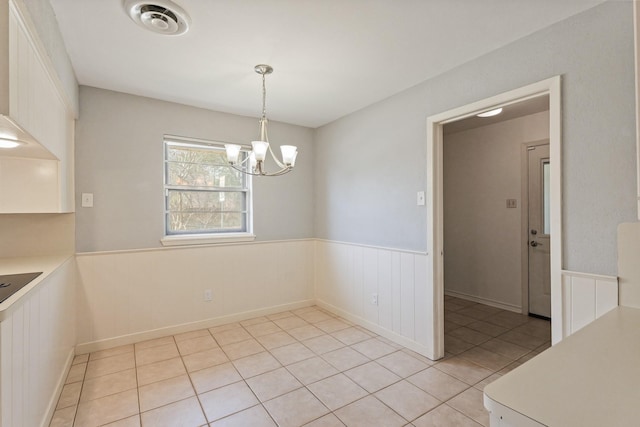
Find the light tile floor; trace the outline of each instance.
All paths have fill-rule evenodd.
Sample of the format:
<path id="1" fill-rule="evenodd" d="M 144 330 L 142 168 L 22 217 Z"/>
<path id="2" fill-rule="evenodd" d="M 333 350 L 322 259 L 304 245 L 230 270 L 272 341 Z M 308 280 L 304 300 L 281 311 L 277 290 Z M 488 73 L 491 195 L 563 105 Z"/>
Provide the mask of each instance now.
<path id="1" fill-rule="evenodd" d="M 317 307 L 312 307 L 110 349 L 75 357 L 50 426 L 119 426 L 249 427 L 338 426 L 488 426 L 489 420 L 482 403 L 482 389 L 491 381 L 528 360 L 549 346 L 550 336 L 549 322 L 450 297 L 445 297 L 445 359 L 434 362 Z"/>

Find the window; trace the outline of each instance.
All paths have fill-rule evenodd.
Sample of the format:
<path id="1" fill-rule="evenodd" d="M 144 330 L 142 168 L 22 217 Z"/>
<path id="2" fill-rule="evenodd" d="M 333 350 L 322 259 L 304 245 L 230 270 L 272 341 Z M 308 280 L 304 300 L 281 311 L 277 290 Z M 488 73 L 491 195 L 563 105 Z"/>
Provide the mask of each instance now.
<path id="1" fill-rule="evenodd" d="M 542 164 L 543 168 L 543 232 L 545 235 L 549 235 L 551 231 L 550 228 L 550 163 L 548 159 L 544 159 Z"/>
<path id="2" fill-rule="evenodd" d="M 248 240 L 254 237 L 251 233 L 251 177 L 236 170 L 227 164 L 224 143 L 165 136 L 164 142 L 165 174 L 165 238 L 161 240 L 164 245 L 196 243 L 208 243 L 233 240 Z M 242 152 L 241 156 L 246 156 L 247 152 Z"/>

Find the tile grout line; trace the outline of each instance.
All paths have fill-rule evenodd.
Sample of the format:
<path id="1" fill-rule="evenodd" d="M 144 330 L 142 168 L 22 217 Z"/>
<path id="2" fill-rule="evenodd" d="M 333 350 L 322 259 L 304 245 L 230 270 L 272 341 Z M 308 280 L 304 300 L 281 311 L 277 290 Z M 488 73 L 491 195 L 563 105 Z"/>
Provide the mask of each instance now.
<path id="1" fill-rule="evenodd" d="M 206 422 L 206 425 L 209 425 L 209 421 L 207 415 L 201 402 L 199 396 L 187 367 L 184 361 L 184 357 L 181 352 L 177 344 L 177 340 L 173 334 L 173 339 L 179 354 L 180 360 L 185 370 L 185 374 L 186 374 L 188 378 L 194 393 L 194 396 L 200 408 L 202 414 Z M 219 345 L 209 330 L 208 328 L 207 331 L 216 344 Z M 190 399 L 191 397 L 186 398 L 182 400 Z M 142 426 L 142 420 L 141 423 Z"/>
<path id="2" fill-rule="evenodd" d="M 254 395 L 258 401 L 260 406 L 262 407 L 269 417 L 273 422 L 276 427 L 278 424 L 274 417 L 265 405 L 265 403 L 278 398 L 294 391 L 299 390 L 302 388 L 306 388 L 305 385 L 300 382 L 286 367 L 276 356 L 272 354 L 270 349 L 268 349 L 258 341 L 256 337 L 252 335 L 249 331 L 247 331 L 264 349 L 268 354 L 276 360 L 281 366 L 272 370 L 267 371 L 249 378 L 245 378 L 241 373 L 240 375 L 245 384 Z M 261 401 L 255 393 L 255 392 L 248 383 L 247 380 L 262 375 L 266 373 L 273 372 L 282 368 L 283 368 L 303 386 L 290 391 L 289 391 L 265 401 Z M 294 336 L 288 333 L 287 330 L 282 329 L 277 323 L 273 322 L 275 324 L 284 332 L 306 348 L 308 348 Z M 307 321 L 299 316 L 292 312 L 292 316 L 295 316 L 301 319 Z M 308 360 L 307 358 L 302 360 Z M 313 422 L 314 420 L 309 421 Z"/>
<path id="3" fill-rule="evenodd" d="M 255 397 L 258 404 L 250 407 L 251 408 L 260 405 L 277 427 L 277 424 L 275 420 L 263 403 L 256 394 L 254 390 L 249 385 L 246 378 L 238 371 L 232 359 L 227 356 L 234 369 L 238 374 L 240 376 L 241 380 L 247 388 L 252 394 Z M 244 326 L 240 324 L 240 327 L 244 329 L 261 347 L 266 350 L 266 349 Z M 245 410 L 250 408 L 246 408 L 235 412 L 217 420 L 216 421 L 222 420 L 228 417 L 230 417 Z M 248 358 L 253 355 L 249 355 Z M 235 360 L 242 359 L 240 358 Z"/>
<path id="4" fill-rule="evenodd" d="M 81 384 L 82 382 L 80 393 L 78 396 L 78 399 L 74 413 L 72 424 L 74 427 L 76 422 L 80 405 L 81 396 L 85 386 L 86 374 L 88 370 L 89 366 L 90 358 L 91 360 L 90 355 L 88 355 L 87 360 L 87 362 L 82 377 Z"/>
<path id="5" fill-rule="evenodd" d="M 362 332 L 369 336 L 363 340 L 354 342 L 349 344 L 337 338 L 332 334 L 351 328 L 361 331 L 358 326 L 344 320 L 338 316 L 328 313 L 317 307 L 307 307 L 304 312 L 297 313 L 291 312 L 284 312 L 291 314 L 274 320 L 266 316 L 264 321 L 243 325 L 240 321 L 237 326 L 250 337 L 236 342 L 229 343 L 228 345 L 239 343 L 250 340 L 256 341 L 262 350 L 257 353 L 249 354 L 232 360 L 227 352 L 222 347 L 211 331 L 212 328 L 207 328 L 208 337 L 212 338 L 222 353 L 226 357 L 228 361 L 222 363 L 230 363 L 234 370 L 239 376 L 244 385 L 249 389 L 258 402 L 257 404 L 232 413 L 212 422 L 218 421 L 234 415 L 243 411 L 259 406 L 266 412 L 270 420 L 275 422 L 275 420 L 270 412 L 265 408 L 265 403 L 283 396 L 294 391 L 304 389 L 309 393 L 328 410 L 328 412 L 312 420 L 305 423 L 311 423 L 330 414 L 339 419 L 335 412 L 370 396 L 404 420 L 408 420 L 388 405 L 380 400 L 375 394 L 399 383 L 405 381 L 440 402 L 437 406 L 415 417 L 413 421 L 444 405 L 475 422 L 479 422 L 469 415 L 447 404 L 452 400 L 471 389 L 482 392 L 482 388 L 477 386 L 488 378 L 495 375 L 503 375 L 512 369 L 522 364 L 521 360 L 526 357 L 533 357 L 548 348 L 548 340 L 542 337 L 544 327 L 532 320 L 527 319 L 523 322 L 515 321 L 511 322 L 511 326 L 507 328 L 503 325 L 510 322 L 509 317 L 505 316 L 497 323 L 488 321 L 503 314 L 503 311 L 492 313 L 485 317 L 479 319 L 474 317 L 469 318 L 474 320 L 466 325 L 459 325 L 454 322 L 450 322 L 457 326 L 445 333 L 445 337 L 451 332 L 461 328 L 465 328 L 472 332 L 486 335 L 490 338 L 477 344 L 468 342 L 464 339 L 448 335 L 472 346 L 465 350 L 455 354 L 447 353 L 445 358 L 438 361 L 432 361 L 426 362 L 406 351 L 406 347 L 402 347 L 398 348 L 390 343 L 386 342 L 378 334 L 372 334 L 367 330 Z M 308 384 L 302 383 L 290 369 L 290 366 L 316 357 L 336 370 L 336 367 L 325 358 L 327 354 L 344 349 L 349 349 L 364 357 L 366 361 L 357 364 L 346 369 L 340 369 L 335 373 Z M 366 392 L 367 394 L 334 410 L 329 409 L 309 387 L 317 383 L 336 376 L 342 374 L 351 381 Z M 249 385 L 248 380 L 257 376 L 272 372 L 282 368 L 298 382 L 301 386 L 285 393 L 275 396 L 262 403 L 253 390 Z M 432 367 L 442 374 L 452 378 L 465 385 L 464 389 L 444 400 L 439 399 L 409 380 L 409 378 L 422 372 L 426 371 Z M 398 375 L 399 379 L 395 380 L 380 389 L 370 393 L 365 389 L 356 381 L 346 374 L 349 370 L 355 369 L 372 362 L 379 368 L 387 370 L 395 375 Z M 438 366 L 442 361 L 458 358 L 474 366 L 487 370 L 490 374 L 475 382 L 470 384 L 447 372 L 442 370 Z M 240 373 L 234 362 L 246 358 L 259 354 L 264 352 L 276 360 L 280 366 L 250 377 L 246 377 Z M 398 352 L 401 352 L 423 363 L 426 366 L 410 374 L 397 374 L 393 371 L 389 370 L 386 366 L 380 364 L 379 360 Z M 273 351 L 294 344 L 301 344 L 303 348 L 310 351 L 310 356 L 289 364 L 285 365 L 274 355 Z M 464 356 L 465 353 L 478 349 L 509 361 L 506 365 L 496 369 L 488 367 L 481 363 Z M 288 331 L 300 328 L 312 327 L 317 328 L 316 324 L 326 321 L 333 321 L 342 321 L 348 326 L 343 329 L 338 329 L 334 330 L 330 326 L 327 330 L 319 328 L 323 334 L 305 338 L 305 334 L 293 336 Z M 393 350 L 389 353 L 379 355 L 375 358 L 370 357 L 362 351 L 364 348 L 352 347 L 371 339 L 375 339 L 386 345 L 390 345 Z M 527 352 L 515 359 L 509 355 L 482 347 L 484 345 L 491 340 L 498 340 L 510 345 L 518 346 Z M 329 337 L 336 340 L 340 343 L 341 347 L 324 353 L 320 353 L 313 350 L 306 341 L 322 337 Z M 294 341 L 291 343 L 268 348 L 258 340 L 258 338 L 278 333 L 284 333 Z M 202 402 L 191 377 L 192 372 L 188 371 L 184 358 L 186 355 L 182 354 L 175 335 L 172 335 L 172 342 L 175 346 L 178 352 L 182 365 L 186 372 L 202 413 L 208 421 Z M 522 336 L 531 338 L 535 341 L 544 341 L 534 348 L 530 348 L 531 344 L 526 347 L 511 341 L 500 338 L 512 332 L 516 332 Z M 496 336 L 492 334 L 487 334 L 481 330 L 475 330 L 468 325 L 477 322 L 483 322 L 498 327 L 507 329 Z M 255 335 L 250 332 L 248 327 L 269 322 L 274 323 L 280 330 L 261 335 Z M 142 421 L 141 403 L 140 396 L 140 385 L 138 375 L 138 366 L 136 356 L 136 347 L 134 343 L 133 348 L 134 367 L 136 388 L 138 400 L 138 419 L 141 424 Z M 75 424 L 79 410 L 81 396 L 84 391 L 86 378 L 89 366 L 89 362 L 96 362 L 91 360 L 91 355 L 88 355 L 87 362 L 81 381 L 80 392 L 78 396 L 73 418 L 73 423 Z M 302 326 L 298 326 L 288 329 L 284 329 L 275 322 L 290 317 L 295 317 L 306 323 Z M 302 317 L 305 313 L 315 310 L 330 317 L 330 319 L 314 320 L 313 315 Z M 473 303 L 458 308 L 457 310 L 446 310 L 454 313 L 474 308 L 479 304 Z M 531 325 L 528 330 L 518 329 L 527 325 Z M 171 402 L 161 406 L 166 406 L 176 402 Z M 189 398 L 177 400 L 177 402 L 189 399 Z M 159 363 L 165 360 L 161 360 L 152 363 Z M 207 368 L 203 368 L 193 372 L 196 372 Z M 537 333 L 539 327 L 541 332 Z M 213 390 L 220 388 L 216 386 Z M 119 356 L 117 354 L 110 357 Z M 111 374 L 105 374 L 98 377 L 107 375 Z M 158 379 L 156 382 L 163 381 Z M 461 316 L 465 313 L 459 313 Z"/>
<path id="6" fill-rule="evenodd" d="M 532 353 L 534 350 L 506 340 L 499 340 L 501 341 L 521 347 L 529 351 L 516 359 L 503 355 L 497 352 L 485 349 L 481 346 L 487 342 L 500 337 L 514 330 L 531 322 L 530 319 L 516 325 L 508 328 L 503 325 L 497 325 L 488 321 L 491 318 L 501 314 L 504 312 L 498 312 L 489 315 L 481 319 L 474 319 L 474 321 L 466 325 L 459 325 L 459 327 L 444 333 L 445 337 L 454 330 L 462 328 L 466 328 L 476 332 L 491 336 L 490 339 L 478 344 L 470 343 L 462 338 L 456 338 L 473 346 L 449 358 L 459 357 L 468 362 L 488 370 L 492 372 L 492 373 L 459 393 L 449 398 L 445 403 L 445 404 L 468 390 L 472 388 L 481 392 L 476 386 L 490 377 L 495 374 L 502 375 L 501 372 L 513 364 L 518 362 L 521 358 Z M 485 351 L 502 356 L 510 360 L 510 362 L 505 366 L 497 370 L 492 369 L 468 359 L 464 358 L 463 354 L 478 347 Z M 468 327 L 469 324 L 474 323 L 480 321 L 508 329 L 495 337 L 480 331 L 476 331 Z M 458 312 L 472 307 L 475 305 L 468 305 L 453 311 Z M 476 422 L 478 421 L 464 413 L 458 410 L 463 415 L 471 419 Z M 531 336 L 532 338 L 541 339 L 541 338 L 522 332 L 523 335 Z M 536 349 L 546 344 L 546 341 L 541 344 Z M 457 411 L 456 407 L 452 407 L 452 409 Z M 446 310 L 445 312 L 445 322 L 446 320 Z"/>
<path id="7" fill-rule="evenodd" d="M 142 416 L 141 405 L 140 386 L 138 376 L 138 367 L 136 353 L 136 346 L 134 343 L 133 348 L 134 366 L 135 370 L 135 374 L 136 388 L 138 404 L 138 420 L 140 424 L 141 426 L 142 424 Z"/>

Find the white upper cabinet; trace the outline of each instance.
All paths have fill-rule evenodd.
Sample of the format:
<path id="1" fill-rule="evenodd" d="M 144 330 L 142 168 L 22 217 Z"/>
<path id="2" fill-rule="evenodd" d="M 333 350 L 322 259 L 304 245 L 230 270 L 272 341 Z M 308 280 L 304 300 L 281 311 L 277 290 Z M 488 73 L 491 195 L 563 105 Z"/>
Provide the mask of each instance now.
<path id="1" fill-rule="evenodd" d="M 16 149 L 0 149 L 0 172 L 3 182 L 0 186 L 0 213 L 41 212 L 72 212 L 74 208 L 73 169 L 74 137 L 73 132 L 75 123 L 73 111 L 66 102 L 57 76 L 30 20 L 19 0 L 0 0 L 0 132 L 27 142 Z"/>

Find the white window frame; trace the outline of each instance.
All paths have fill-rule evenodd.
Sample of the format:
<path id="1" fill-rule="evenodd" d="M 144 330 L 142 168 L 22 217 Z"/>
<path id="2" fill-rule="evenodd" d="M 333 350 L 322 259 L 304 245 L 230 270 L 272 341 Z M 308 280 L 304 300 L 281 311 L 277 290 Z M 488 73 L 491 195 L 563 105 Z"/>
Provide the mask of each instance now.
<path id="1" fill-rule="evenodd" d="M 186 187 L 178 187 L 168 184 L 167 180 L 168 148 L 169 143 L 180 144 L 204 147 L 208 147 L 224 150 L 224 142 L 215 141 L 170 135 L 164 135 L 163 140 L 163 211 L 164 235 L 161 239 L 161 245 L 166 246 L 199 245 L 242 242 L 252 241 L 256 238 L 253 232 L 253 203 L 252 180 L 251 175 L 245 175 L 246 187 L 244 191 L 246 195 L 246 231 L 238 232 L 237 231 L 229 232 L 222 231 L 213 233 L 209 232 L 169 233 L 168 226 L 168 210 L 167 199 L 169 190 L 176 189 L 183 189 Z M 243 150 L 250 151 L 250 147 L 243 147 Z M 204 190 L 199 187 L 192 187 L 202 191 Z"/>

